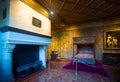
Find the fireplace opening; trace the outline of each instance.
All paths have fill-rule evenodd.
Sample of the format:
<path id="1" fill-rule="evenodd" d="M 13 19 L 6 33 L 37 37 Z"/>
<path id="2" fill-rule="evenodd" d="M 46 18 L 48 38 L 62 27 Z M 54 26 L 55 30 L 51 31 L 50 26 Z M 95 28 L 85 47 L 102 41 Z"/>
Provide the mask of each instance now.
<path id="1" fill-rule="evenodd" d="M 39 59 L 39 45 L 29 45 L 21 44 L 17 44 L 13 51 L 12 56 L 12 72 L 14 76 L 15 77 L 19 77 L 29 75 L 32 73 L 37 71 L 40 70 L 44 69 L 42 61 Z"/>
<path id="2" fill-rule="evenodd" d="M 103 53 L 103 64 L 116 66 L 120 66 L 120 53 Z"/>

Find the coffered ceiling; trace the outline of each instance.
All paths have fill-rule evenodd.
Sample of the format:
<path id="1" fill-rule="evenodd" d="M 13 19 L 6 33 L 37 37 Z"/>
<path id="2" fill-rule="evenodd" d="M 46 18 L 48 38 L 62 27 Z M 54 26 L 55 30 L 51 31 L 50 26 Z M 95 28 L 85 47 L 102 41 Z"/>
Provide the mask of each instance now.
<path id="1" fill-rule="evenodd" d="M 53 24 L 56 25 L 63 24 L 61 23 L 65 24 L 72 25 L 77 25 L 83 23 L 96 21 L 109 19 L 118 18 L 120 17 L 120 0 L 36 0 L 37 2 L 48 10 L 51 11 L 51 10 L 55 13 L 49 17 L 51 18 Z"/>

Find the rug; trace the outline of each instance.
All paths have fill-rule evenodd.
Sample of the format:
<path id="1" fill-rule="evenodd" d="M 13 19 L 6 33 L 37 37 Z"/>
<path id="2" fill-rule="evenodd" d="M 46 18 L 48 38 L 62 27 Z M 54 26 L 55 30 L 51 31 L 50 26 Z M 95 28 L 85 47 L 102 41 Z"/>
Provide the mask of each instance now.
<path id="1" fill-rule="evenodd" d="M 78 69 L 77 67 L 78 71 L 82 71 L 92 73 L 98 74 L 106 77 L 110 77 L 110 75 L 105 69 L 102 63 L 99 63 L 97 60 L 95 64 L 96 65 L 87 65 L 82 63 L 78 63 L 77 65 Z M 75 70 L 76 69 L 76 65 L 75 62 L 74 64 L 72 60 L 67 63 L 68 64 L 63 65 L 62 69 L 63 68 L 64 69 Z"/>

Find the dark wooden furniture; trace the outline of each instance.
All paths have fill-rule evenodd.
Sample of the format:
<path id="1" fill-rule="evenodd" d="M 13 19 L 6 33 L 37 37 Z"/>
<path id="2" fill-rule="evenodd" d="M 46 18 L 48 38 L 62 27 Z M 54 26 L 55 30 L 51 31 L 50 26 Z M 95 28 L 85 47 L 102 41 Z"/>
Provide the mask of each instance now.
<path id="1" fill-rule="evenodd" d="M 56 51 L 52 51 L 51 54 L 51 60 L 57 60 L 58 54 L 57 55 Z"/>

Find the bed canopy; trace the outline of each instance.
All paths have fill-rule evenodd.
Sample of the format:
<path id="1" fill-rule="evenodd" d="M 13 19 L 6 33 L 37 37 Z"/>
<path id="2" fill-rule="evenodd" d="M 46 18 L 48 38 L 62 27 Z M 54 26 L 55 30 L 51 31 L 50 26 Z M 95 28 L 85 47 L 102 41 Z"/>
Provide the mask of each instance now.
<path id="1" fill-rule="evenodd" d="M 76 60 L 77 58 L 77 61 L 85 64 L 95 64 L 95 37 L 93 36 L 86 36 L 84 37 L 74 37 L 73 40 L 73 60 Z"/>

